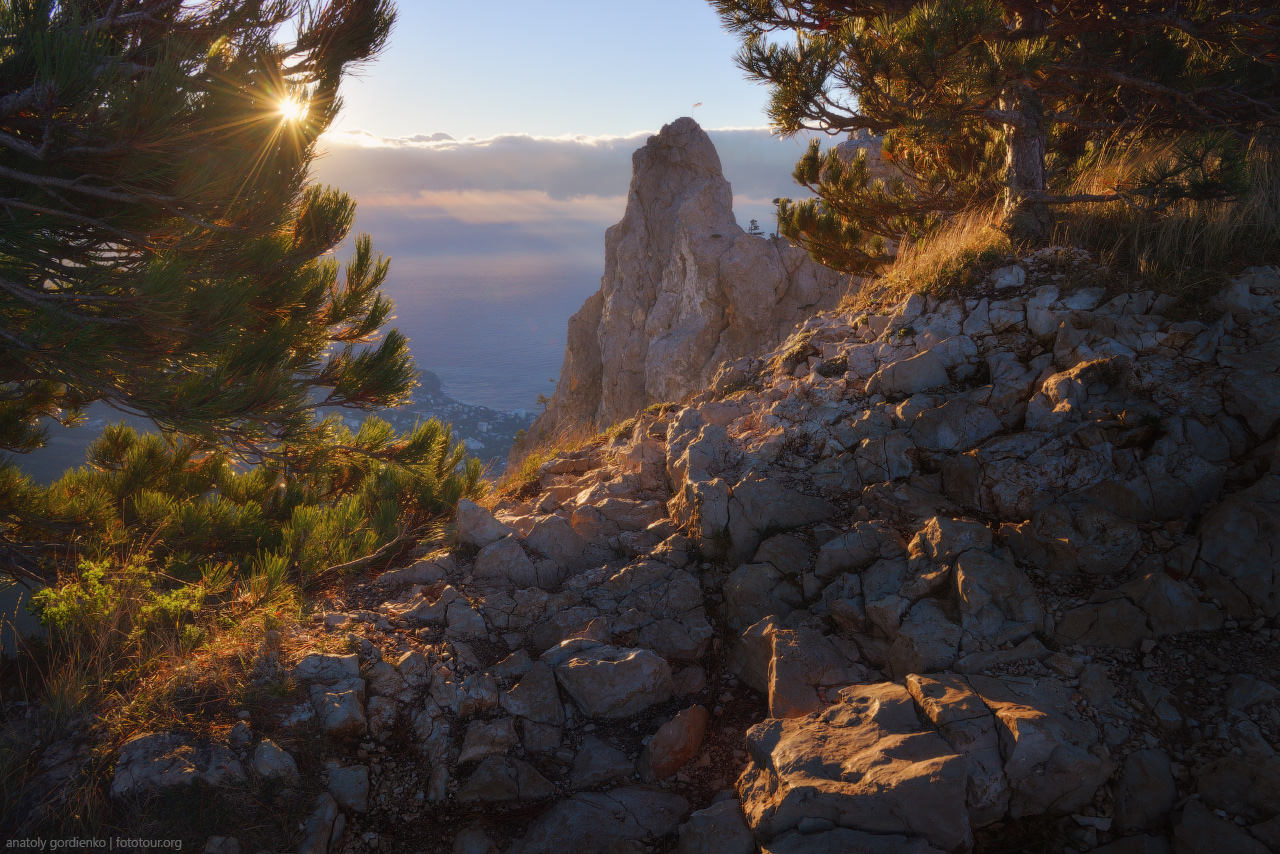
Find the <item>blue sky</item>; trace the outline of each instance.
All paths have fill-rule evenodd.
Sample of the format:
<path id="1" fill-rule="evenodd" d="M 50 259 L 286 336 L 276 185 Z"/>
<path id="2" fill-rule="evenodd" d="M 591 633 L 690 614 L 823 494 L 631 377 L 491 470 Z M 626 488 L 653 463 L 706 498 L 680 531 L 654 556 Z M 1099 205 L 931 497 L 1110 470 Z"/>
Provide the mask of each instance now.
<path id="1" fill-rule="evenodd" d="M 441 375 L 447 391 L 462 400 L 504 409 L 530 408 L 559 371 L 568 318 L 600 284 L 605 230 L 624 215 L 633 152 L 664 124 L 690 114 L 710 133 L 734 192 L 735 215 L 745 228 L 753 218 L 768 232 L 774 227 L 772 198 L 798 192 L 790 177 L 805 142 L 772 137 L 765 124 L 766 88 L 747 81 L 732 60 L 737 46 L 704 0 L 498 0 L 484 4 L 399 0 L 400 16 L 388 50 L 344 84 L 345 110 L 324 142 L 314 177 L 348 191 L 358 202 L 356 230 L 372 234 L 375 248 L 393 259 L 387 290 L 398 306 L 395 324 L 409 336 L 418 365 Z"/>
<path id="2" fill-rule="evenodd" d="M 388 51 L 344 87 L 346 107 L 338 129 L 360 129 L 388 138 L 443 131 L 457 138 L 515 133 L 551 136 L 577 134 L 614 136 L 655 129 L 678 116 L 692 114 L 705 127 L 764 126 L 765 88 L 747 81 L 732 61 L 737 46 L 705 0 L 492 0 L 483 4 L 435 0 L 400 0 L 397 26 Z"/>

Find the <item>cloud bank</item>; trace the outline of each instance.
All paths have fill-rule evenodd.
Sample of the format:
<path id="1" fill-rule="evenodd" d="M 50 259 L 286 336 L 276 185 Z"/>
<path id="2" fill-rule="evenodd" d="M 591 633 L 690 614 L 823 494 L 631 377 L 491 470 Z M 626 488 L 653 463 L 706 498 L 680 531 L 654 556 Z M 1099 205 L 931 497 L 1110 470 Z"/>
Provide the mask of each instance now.
<path id="1" fill-rule="evenodd" d="M 343 188 L 358 201 L 356 231 L 371 233 L 376 250 L 392 257 L 387 290 L 398 306 L 395 324 L 408 335 L 418 364 L 442 377 L 450 394 L 465 401 L 503 408 L 532 407 L 539 392 L 549 392 L 548 379 L 558 375 L 568 318 L 598 286 L 603 264 L 605 229 L 623 217 L 633 152 L 645 143 L 649 132 L 613 137 L 542 137 L 520 134 L 457 140 L 439 132 L 391 140 L 358 131 L 326 135 L 315 179 Z M 709 130 L 735 194 L 735 214 L 744 226 L 754 217 L 767 232 L 774 227 L 772 198 L 797 192 L 789 176 L 804 147 L 804 141 L 776 139 L 764 128 Z"/>
<path id="2" fill-rule="evenodd" d="M 422 231 L 419 237 L 459 255 L 473 249 L 490 252 L 498 235 L 511 251 L 544 250 L 557 253 L 573 248 L 565 242 L 590 237 L 589 229 L 596 229 L 595 247 L 585 246 L 573 254 L 602 254 L 603 228 L 622 218 L 633 152 L 644 144 L 650 132 L 612 137 L 543 137 L 521 134 L 456 140 L 441 132 L 391 140 L 361 131 L 332 133 L 325 137 L 316 177 L 349 191 L 360 203 L 364 230 L 376 221 L 380 232 L 392 217 L 403 221 L 385 232 L 395 244 L 410 238 L 414 223 L 441 229 L 436 239 Z M 772 221 L 772 198 L 798 193 L 789 175 L 803 150 L 804 140 L 780 140 L 763 127 L 709 130 L 735 194 L 735 208 L 742 223 L 756 217 L 764 227 Z"/>

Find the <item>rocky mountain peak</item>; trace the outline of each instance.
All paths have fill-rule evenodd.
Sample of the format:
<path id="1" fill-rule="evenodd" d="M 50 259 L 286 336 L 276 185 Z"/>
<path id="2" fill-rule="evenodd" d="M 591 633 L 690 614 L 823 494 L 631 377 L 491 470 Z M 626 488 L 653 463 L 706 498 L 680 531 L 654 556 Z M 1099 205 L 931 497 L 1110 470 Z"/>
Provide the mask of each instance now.
<path id="1" fill-rule="evenodd" d="M 668 124 L 635 153 L 625 216 L 606 233 L 606 260 L 600 288 L 570 320 L 566 353 L 557 390 L 549 408 L 529 432 L 534 441 L 559 431 L 609 425 L 632 416 L 651 403 L 678 400 L 706 386 L 720 364 L 776 343 L 813 312 L 833 307 L 843 291 L 839 275 L 813 263 L 804 252 L 786 240 L 749 234 L 735 222 L 731 189 L 712 141 L 693 119 L 685 117 Z"/>

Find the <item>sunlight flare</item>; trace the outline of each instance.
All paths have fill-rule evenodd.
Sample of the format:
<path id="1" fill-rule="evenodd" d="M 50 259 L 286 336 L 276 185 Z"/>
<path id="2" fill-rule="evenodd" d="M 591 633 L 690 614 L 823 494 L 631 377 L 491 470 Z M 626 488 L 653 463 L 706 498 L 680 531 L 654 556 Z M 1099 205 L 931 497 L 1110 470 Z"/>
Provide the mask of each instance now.
<path id="1" fill-rule="evenodd" d="M 291 123 L 299 121 L 304 118 L 307 112 L 307 103 L 302 99 L 292 94 L 281 99 L 278 106 L 278 110 L 283 123 Z"/>

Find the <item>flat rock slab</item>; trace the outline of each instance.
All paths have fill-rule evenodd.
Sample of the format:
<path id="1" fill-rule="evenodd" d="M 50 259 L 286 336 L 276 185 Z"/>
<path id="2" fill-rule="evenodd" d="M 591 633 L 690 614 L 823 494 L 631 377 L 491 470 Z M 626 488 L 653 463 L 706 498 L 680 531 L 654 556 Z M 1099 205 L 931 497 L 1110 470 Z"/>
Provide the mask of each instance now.
<path id="1" fill-rule="evenodd" d="M 153 794 L 165 790 L 191 785 L 197 780 L 214 786 L 231 784 L 245 780 L 245 772 L 240 762 L 226 747 L 215 744 L 197 745 L 185 735 L 179 733 L 161 732 L 135 736 L 124 743 L 120 750 L 111 787 L 111 797 L 124 798 Z"/>
<path id="2" fill-rule="evenodd" d="M 801 718 L 766 721 L 749 729 L 747 738 L 750 761 L 737 785 L 747 820 L 764 844 L 798 828 L 803 819 L 825 818 L 839 827 L 864 833 L 919 838 L 944 851 L 967 850 L 973 843 L 966 803 L 968 758 L 954 751 L 939 734 L 921 724 L 907 689 L 893 683 L 850 687 L 842 692 L 842 702 L 824 711 Z"/>

